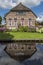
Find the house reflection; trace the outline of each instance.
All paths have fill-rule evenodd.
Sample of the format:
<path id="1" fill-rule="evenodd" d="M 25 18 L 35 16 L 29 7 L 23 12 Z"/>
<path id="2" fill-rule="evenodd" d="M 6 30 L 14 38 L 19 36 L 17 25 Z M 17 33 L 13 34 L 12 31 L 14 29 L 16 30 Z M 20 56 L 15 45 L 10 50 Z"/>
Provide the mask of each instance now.
<path id="1" fill-rule="evenodd" d="M 6 51 L 9 55 L 15 59 L 15 55 L 17 60 L 18 58 L 20 60 L 22 58 L 23 60 L 23 57 L 25 61 L 25 59 L 30 57 L 36 52 L 36 48 L 35 43 L 9 43 L 8 45 L 7 43 Z M 20 55 L 21 57 L 19 57 Z M 24 58 L 25 56 L 26 58 Z"/>

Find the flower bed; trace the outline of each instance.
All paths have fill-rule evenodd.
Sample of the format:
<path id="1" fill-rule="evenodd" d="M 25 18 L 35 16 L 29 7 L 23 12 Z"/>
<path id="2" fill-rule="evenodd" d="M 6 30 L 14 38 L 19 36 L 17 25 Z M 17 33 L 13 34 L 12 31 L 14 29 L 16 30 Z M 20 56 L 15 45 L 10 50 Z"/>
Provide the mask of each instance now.
<path id="1" fill-rule="evenodd" d="M 5 31 L 5 27 L 0 27 L 0 32 L 4 32 Z"/>

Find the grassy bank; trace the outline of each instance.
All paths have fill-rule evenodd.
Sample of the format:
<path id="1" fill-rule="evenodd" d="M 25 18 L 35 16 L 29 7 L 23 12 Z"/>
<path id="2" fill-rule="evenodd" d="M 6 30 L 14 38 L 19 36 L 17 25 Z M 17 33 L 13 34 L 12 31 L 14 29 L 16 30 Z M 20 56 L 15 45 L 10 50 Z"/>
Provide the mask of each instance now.
<path id="1" fill-rule="evenodd" d="M 0 41 L 2 39 L 6 39 L 4 40 L 9 39 L 43 39 L 43 33 L 38 33 L 26 32 L 5 32 L 1 33 L 0 31 Z"/>

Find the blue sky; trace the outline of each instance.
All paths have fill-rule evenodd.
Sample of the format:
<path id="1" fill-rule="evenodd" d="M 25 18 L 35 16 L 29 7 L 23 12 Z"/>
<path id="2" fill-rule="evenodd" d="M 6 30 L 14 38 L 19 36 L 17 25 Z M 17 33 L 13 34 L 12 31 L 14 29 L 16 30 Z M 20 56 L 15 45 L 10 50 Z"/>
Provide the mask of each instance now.
<path id="1" fill-rule="evenodd" d="M 41 4 L 35 7 L 30 8 L 35 12 L 37 16 L 41 16 L 39 15 L 43 14 L 43 2 L 41 2 Z"/>
<path id="2" fill-rule="evenodd" d="M 21 0 L 23 1 L 19 0 L 0 0 L 0 16 L 4 17 L 4 16 L 10 9 L 14 7 L 19 3 L 21 2 L 32 10 L 36 15 L 42 19 L 43 19 L 43 0 Z M 3 1 L 4 1 L 4 2 L 3 3 Z M 38 19 L 39 19 L 39 18 L 38 17 Z"/>

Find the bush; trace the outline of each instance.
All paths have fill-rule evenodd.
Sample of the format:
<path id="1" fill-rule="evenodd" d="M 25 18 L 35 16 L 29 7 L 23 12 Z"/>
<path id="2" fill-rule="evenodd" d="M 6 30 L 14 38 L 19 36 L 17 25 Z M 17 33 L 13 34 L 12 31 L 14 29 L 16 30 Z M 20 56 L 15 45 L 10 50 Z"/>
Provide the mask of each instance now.
<path id="1" fill-rule="evenodd" d="M 4 32 L 5 30 L 4 26 L 3 28 L 0 28 L 0 32 Z"/>
<path id="2" fill-rule="evenodd" d="M 43 33 L 43 28 L 40 28 L 40 30 L 41 32 L 39 33 Z"/>
<path id="3" fill-rule="evenodd" d="M 24 28 L 24 32 L 28 32 L 29 28 L 30 27 L 26 26 Z"/>
<path id="4" fill-rule="evenodd" d="M 19 26 L 21 27 L 17 30 L 23 32 L 24 31 L 24 27 L 23 26 Z"/>
<path id="5" fill-rule="evenodd" d="M 19 30 L 17 29 L 6 29 L 6 32 L 17 32 Z"/>
<path id="6" fill-rule="evenodd" d="M 36 29 L 32 27 L 30 29 L 29 27 L 29 32 L 36 32 Z"/>
<path id="7" fill-rule="evenodd" d="M 28 32 L 28 26 L 23 27 L 25 26 L 21 26 L 19 29 L 19 31 L 24 32 Z"/>
<path id="8" fill-rule="evenodd" d="M 43 28 L 38 28 L 36 31 L 36 32 L 41 33 L 43 33 Z"/>
<path id="9" fill-rule="evenodd" d="M 14 32 L 17 32 L 17 29 L 13 29 L 10 31 Z"/>

